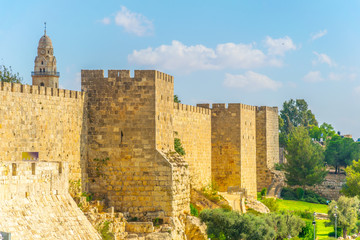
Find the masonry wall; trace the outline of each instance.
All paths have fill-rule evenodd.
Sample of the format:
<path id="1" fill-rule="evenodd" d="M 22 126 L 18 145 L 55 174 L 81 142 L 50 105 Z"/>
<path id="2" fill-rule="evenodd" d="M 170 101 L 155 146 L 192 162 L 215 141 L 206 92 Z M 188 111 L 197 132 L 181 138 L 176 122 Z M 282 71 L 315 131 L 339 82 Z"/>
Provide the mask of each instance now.
<path id="1" fill-rule="evenodd" d="M 256 168 L 256 107 L 244 104 L 240 104 L 240 119 L 241 125 L 240 129 L 241 145 L 241 188 L 247 189 L 247 195 L 251 196 L 256 198 L 257 194 Z M 229 108 L 232 107 L 229 103 Z M 235 104 L 236 108 L 239 107 Z"/>
<path id="2" fill-rule="evenodd" d="M 184 160 L 189 164 L 189 168 L 192 187 L 198 189 L 209 184 L 211 181 L 211 112 L 208 108 L 204 108 L 187 105 L 176 103 L 174 103 L 174 114 L 173 121 L 175 138 L 179 138 L 185 151 Z"/>
<path id="3" fill-rule="evenodd" d="M 273 169 L 275 163 L 279 163 L 279 154 L 278 115 L 278 107 L 270 107 L 262 106 L 257 109 L 256 116 L 256 143 L 257 147 L 256 151 L 257 163 L 257 190 L 260 191 L 264 188 L 269 186 L 272 181 L 271 169 Z"/>
<path id="4" fill-rule="evenodd" d="M 227 109 L 225 104 L 213 104 L 211 112 L 212 114 L 211 124 L 212 142 L 212 175 L 214 180 L 219 187 L 219 191 L 227 191 L 227 187 L 238 186 L 247 190 L 247 194 L 252 197 L 256 196 L 256 141 L 255 136 L 256 132 L 255 113 L 255 107 L 242 104 L 228 104 Z"/>
<path id="5" fill-rule="evenodd" d="M 114 206 L 118 211 L 129 212 L 131 216 L 141 218 L 162 218 L 176 215 L 189 208 L 189 183 L 187 165 L 182 159 L 173 154 L 173 136 L 171 124 L 171 117 L 173 109 L 171 100 L 173 80 L 169 76 L 156 71 L 135 71 L 135 76 L 131 79 L 129 70 L 109 70 L 108 78 L 104 78 L 103 70 L 82 70 L 82 90 L 88 94 L 86 99 L 88 128 L 87 139 L 88 143 L 87 156 L 89 167 L 89 191 L 106 198 L 110 206 Z M 94 159 L 108 159 L 102 162 Z"/>
<path id="6" fill-rule="evenodd" d="M 93 239 L 102 239 L 73 200 L 68 192 L 68 177 L 69 175 L 67 162 L 44 162 L 40 161 L 32 162 L 6 161 L 0 161 L 0 214 L 2 218 L 0 222 L 0 230 L 11 233 L 11 239 L 17 240 L 24 239 Z"/>
<path id="7" fill-rule="evenodd" d="M 70 175 L 70 179 L 76 179 L 85 178 L 84 174 L 85 164 L 81 155 L 81 151 L 83 147 L 83 140 L 81 136 L 83 124 L 83 111 L 84 95 L 80 92 L 36 86 L 33 86 L 0 82 L 0 153 L 0 161 L 22 161 L 22 152 L 39 152 L 39 156 L 40 160 L 51 161 L 64 161 L 69 163 Z"/>

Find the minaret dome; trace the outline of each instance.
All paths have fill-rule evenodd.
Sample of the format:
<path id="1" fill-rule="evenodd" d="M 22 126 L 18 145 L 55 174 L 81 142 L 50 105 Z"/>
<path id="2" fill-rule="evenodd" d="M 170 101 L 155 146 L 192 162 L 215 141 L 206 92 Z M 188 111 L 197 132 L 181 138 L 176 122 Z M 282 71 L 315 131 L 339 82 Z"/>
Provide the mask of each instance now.
<path id="1" fill-rule="evenodd" d="M 59 78 L 60 74 L 57 72 L 56 63 L 56 59 L 54 55 L 53 47 L 52 42 L 50 38 L 46 33 L 46 24 L 44 34 L 41 38 L 40 38 L 37 51 L 37 55 L 35 59 L 34 71 L 32 73 L 32 79 L 33 85 L 38 85 L 47 87 L 58 88 Z"/>

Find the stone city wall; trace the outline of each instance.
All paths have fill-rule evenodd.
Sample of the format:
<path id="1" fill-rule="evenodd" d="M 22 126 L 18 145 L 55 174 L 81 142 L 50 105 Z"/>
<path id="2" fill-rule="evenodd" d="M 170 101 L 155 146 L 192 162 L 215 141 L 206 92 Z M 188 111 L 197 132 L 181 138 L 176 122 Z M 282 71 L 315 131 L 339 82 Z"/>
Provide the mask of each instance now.
<path id="1" fill-rule="evenodd" d="M 256 107 L 248 105 L 243 104 L 239 104 L 240 110 L 240 119 L 241 127 L 240 125 L 241 149 L 241 188 L 247 189 L 247 195 L 256 198 L 257 194 L 256 164 Z M 230 109 L 230 103 L 229 106 Z M 238 106 L 235 107 L 238 108 Z"/>
<path id="2" fill-rule="evenodd" d="M 256 135 L 255 107 L 242 104 L 228 104 L 227 109 L 225 104 L 213 104 L 211 112 L 212 117 L 211 121 L 212 147 L 212 178 L 219 187 L 219 191 L 227 191 L 228 187 L 238 186 L 246 189 L 249 196 L 256 196 Z M 197 106 L 206 107 L 206 104 Z"/>
<path id="3" fill-rule="evenodd" d="M 65 161 L 69 163 L 70 172 L 69 179 L 76 179 L 85 178 L 82 175 L 85 165 L 81 155 L 83 140 L 81 137 L 82 131 L 84 94 L 80 92 L 36 86 L 16 84 L 12 83 L 0 82 L 0 140 L 0 153 L 0 161 L 22 161 L 22 152 L 39 152 L 39 160 L 52 161 Z"/>
<path id="4" fill-rule="evenodd" d="M 146 219 L 164 218 L 176 215 L 189 208 L 189 184 L 187 164 L 183 159 L 169 154 L 173 152 L 173 139 L 172 118 L 173 105 L 172 78 L 157 71 L 135 71 L 135 76 L 131 79 L 129 70 L 109 70 L 108 78 L 104 78 L 103 70 L 82 70 L 82 90 L 87 93 L 86 104 L 86 113 L 88 125 L 87 144 L 87 152 L 89 180 L 89 190 L 97 196 L 105 197 L 109 206 L 114 206 L 117 211 L 129 212 L 131 216 Z"/>
<path id="5" fill-rule="evenodd" d="M 179 103 L 174 103 L 174 116 L 173 121 L 175 138 L 179 138 L 186 154 L 183 157 L 185 161 L 189 164 L 191 183 L 192 187 L 198 189 L 211 183 L 211 112 L 209 109 L 187 105 Z"/>
<path id="6" fill-rule="evenodd" d="M 0 217 L 1 215 L 0 228 L 1 231 L 11 233 L 11 239 L 17 240 L 26 239 L 86 239 L 102 239 L 81 211 L 68 193 L 68 162 L 38 162 L 0 161 Z"/>
<path id="7" fill-rule="evenodd" d="M 319 185 L 315 185 L 315 186 L 311 188 L 313 190 L 320 195 L 330 200 L 337 200 L 341 196 L 340 192 L 343 186 L 346 182 L 346 175 L 344 174 L 337 174 L 329 173 L 325 178 L 325 180 Z"/>
<path id="8" fill-rule="evenodd" d="M 257 191 L 261 191 L 263 188 L 268 187 L 272 182 L 272 176 L 271 171 L 274 167 L 275 163 L 279 163 L 279 147 L 278 124 L 278 107 L 268 107 L 262 106 L 257 109 L 256 116 L 256 142 L 257 150 L 256 148 L 257 164 Z"/>

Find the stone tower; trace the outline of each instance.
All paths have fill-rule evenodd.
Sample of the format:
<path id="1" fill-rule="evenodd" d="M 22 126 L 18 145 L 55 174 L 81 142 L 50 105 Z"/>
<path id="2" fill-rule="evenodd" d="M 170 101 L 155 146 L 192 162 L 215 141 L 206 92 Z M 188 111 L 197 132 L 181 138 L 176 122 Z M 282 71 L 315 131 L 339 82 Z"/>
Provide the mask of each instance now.
<path id="1" fill-rule="evenodd" d="M 53 48 L 51 39 L 46 34 L 46 26 L 45 28 L 44 35 L 40 38 L 37 53 L 35 60 L 34 70 L 32 73 L 32 84 L 42 86 L 54 88 L 58 88 L 59 84 L 59 78 L 60 74 L 57 72 L 56 63 L 56 59 L 53 53 Z"/>

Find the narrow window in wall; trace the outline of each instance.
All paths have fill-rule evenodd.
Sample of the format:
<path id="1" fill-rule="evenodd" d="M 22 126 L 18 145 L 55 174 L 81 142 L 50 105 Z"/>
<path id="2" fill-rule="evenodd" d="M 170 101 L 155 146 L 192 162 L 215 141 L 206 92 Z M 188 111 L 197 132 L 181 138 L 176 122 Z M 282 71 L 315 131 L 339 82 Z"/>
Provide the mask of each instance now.
<path id="1" fill-rule="evenodd" d="M 40 86 L 44 86 L 44 83 L 42 82 L 41 81 Z"/>
<path id="2" fill-rule="evenodd" d="M 42 69 L 40 67 L 40 72 L 42 72 Z"/>
<path id="3" fill-rule="evenodd" d="M 55 88 L 57 88 L 57 83 L 55 83 Z"/>
<path id="4" fill-rule="evenodd" d="M 12 176 L 16 176 L 17 174 L 17 164 L 16 163 L 12 163 Z"/>
<path id="5" fill-rule="evenodd" d="M 59 162 L 59 174 L 62 174 L 62 162 Z"/>
<path id="6" fill-rule="evenodd" d="M 32 175 L 36 175 L 35 174 L 36 163 L 31 163 Z"/>
<path id="7" fill-rule="evenodd" d="M 124 135 L 122 131 L 121 132 L 121 138 L 120 143 L 123 143 L 123 137 Z"/>
<path id="8" fill-rule="evenodd" d="M 43 66 L 43 61 L 41 63 Z"/>

